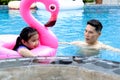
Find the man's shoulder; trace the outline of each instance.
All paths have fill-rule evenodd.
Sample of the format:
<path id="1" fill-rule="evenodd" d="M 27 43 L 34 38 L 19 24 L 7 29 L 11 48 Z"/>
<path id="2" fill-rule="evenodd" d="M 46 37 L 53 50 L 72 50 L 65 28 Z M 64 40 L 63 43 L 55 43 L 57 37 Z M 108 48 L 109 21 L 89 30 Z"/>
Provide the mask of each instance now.
<path id="1" fill-rule="evenodd" d="M 98 41 L 98 45 L 104 45 L 102 42 Z"/>

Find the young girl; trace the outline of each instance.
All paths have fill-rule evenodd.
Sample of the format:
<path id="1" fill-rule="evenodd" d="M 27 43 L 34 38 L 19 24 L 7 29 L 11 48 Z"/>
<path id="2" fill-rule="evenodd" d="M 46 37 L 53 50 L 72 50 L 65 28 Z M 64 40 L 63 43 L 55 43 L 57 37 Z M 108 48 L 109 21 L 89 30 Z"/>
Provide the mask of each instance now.
<path id="1" fill-rule="evenodd" d="M 33 57 L 36 55 L 32 54 L 33 53 L 29 50 L 36 48 L 39 44 L 39 36 L 37 30 L 33 28 L 29 27 L 25 27 L 21 32 L 19 37 L 17 39 L 16 44 L 13 49 L 14 50 L 16 51 L 24 57 Z"/>

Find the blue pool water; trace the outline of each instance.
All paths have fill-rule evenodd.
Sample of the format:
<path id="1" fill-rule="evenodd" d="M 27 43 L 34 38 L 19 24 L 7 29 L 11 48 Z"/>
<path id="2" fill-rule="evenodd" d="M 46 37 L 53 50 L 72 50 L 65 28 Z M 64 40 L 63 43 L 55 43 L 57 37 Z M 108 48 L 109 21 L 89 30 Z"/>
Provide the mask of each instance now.
<path id="1" fill-rule="evenodd" d="M 97 19 L 101 21 L 104 27 L 103 26 L 102 34 L 99 39 L 102 42 L 108 45 L 110 45 L 117 48 L 120 48 L 120 39 L 119 35 L 120 29 L 120 7 L 118 6 L 86 6 L 82 9 L 75 10 L 61 11 L 60 11 L 57 22 L 54 27 L 50 28 L 56 35 L 58 37 L 59 41 L 59 42 L 63 42 L 67 41 L 68 42 L 76 40 L 84 40 L 84 30 L 86 26 L 86 22 L 91 19 Z M 0 34 L 19 34 L 23 27 L 27 26 L 27 25 L 23 20 L 20 15 L 18 10 L 0 10 Z M 72 45 L 65 45 L 59 44 L 58 50 L 57 52 L 57 56 L 79 56 L 83 55 L 82 53 L 78 53 L 79 48 L 76 47 Z M 120 53 L 109 51 L 105 51 L 105 50 L 99 52 L 98 57 L 102 58 L 103 59 L 115 61 L 119 61 L 120 63 Z M 44 24 L 49 18 L 48 12 L 47 12 L 43 10 L 34 10 L 30 12 L 36 17 L 36 18 Z"/>

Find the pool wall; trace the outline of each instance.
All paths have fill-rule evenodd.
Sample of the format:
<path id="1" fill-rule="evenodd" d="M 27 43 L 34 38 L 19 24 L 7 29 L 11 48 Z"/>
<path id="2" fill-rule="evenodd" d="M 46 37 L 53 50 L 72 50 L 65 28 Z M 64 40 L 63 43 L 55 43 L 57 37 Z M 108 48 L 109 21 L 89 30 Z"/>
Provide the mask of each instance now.
<path id="1" fill-rule="evenodd" d="M 78 66 L 64 65 L 30 65 L 32 66 L 27 66 L 15 67 L 0 69 L 0 79 L 3 80 L 119 80 L 120 78 L 120 76 L 116 75 L 107 74 L 105 73 L 93 70 L 92 70 Z"/>
<path id="2" fill-rule="evenodd" d="M 70 61 L 71 58 L 63 60 L 64 61 L 59 60 L 55 60 L 54 63 L 48 64 L 33 63 L 32 60 L 33 59 L 20 58 L 22 59 L 13 59 L 1 60 L 0 63 L 0 80 L 119 80 L 120 78 L 120 64 L 118 63 L 106 61 L 106 62 L 101 60 L 97 58 L 90 58 L 84 59 L 86 58 L 79 60 L 75 61 L 74 59 Z M 68 63 L 67 61 L 68 59 Z M 62 63 L 63 62 L 65 63 Z"/>
<path id="3" fill-rule="evenodd" d="M 8 10 L 8 6 L 6 5 L 0 5 L 0 10 Z"/>

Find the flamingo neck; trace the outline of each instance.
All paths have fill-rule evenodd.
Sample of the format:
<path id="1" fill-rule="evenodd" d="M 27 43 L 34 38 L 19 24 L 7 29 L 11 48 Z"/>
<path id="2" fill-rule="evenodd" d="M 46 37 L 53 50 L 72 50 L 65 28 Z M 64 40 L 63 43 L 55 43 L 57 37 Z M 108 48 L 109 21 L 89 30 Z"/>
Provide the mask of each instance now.
<path id="1" fill-rule="evenodd" d="M 37 28 L 39 26 L 43 26 L 39 21 L 34 18 L 34 17 L 31 13 L 30 6 L 38 0 L 34 0 L 28 1 L 30 0 L 23 0 L 20 4 L 20 13 L 23 18 L 27 24 L 30 24 L 28 25 L 34 28 Z M 35 23 L 37 26 L 34 26 Z M 41 0 L 39 0 L 39 1 L 40 1 Z"/>

